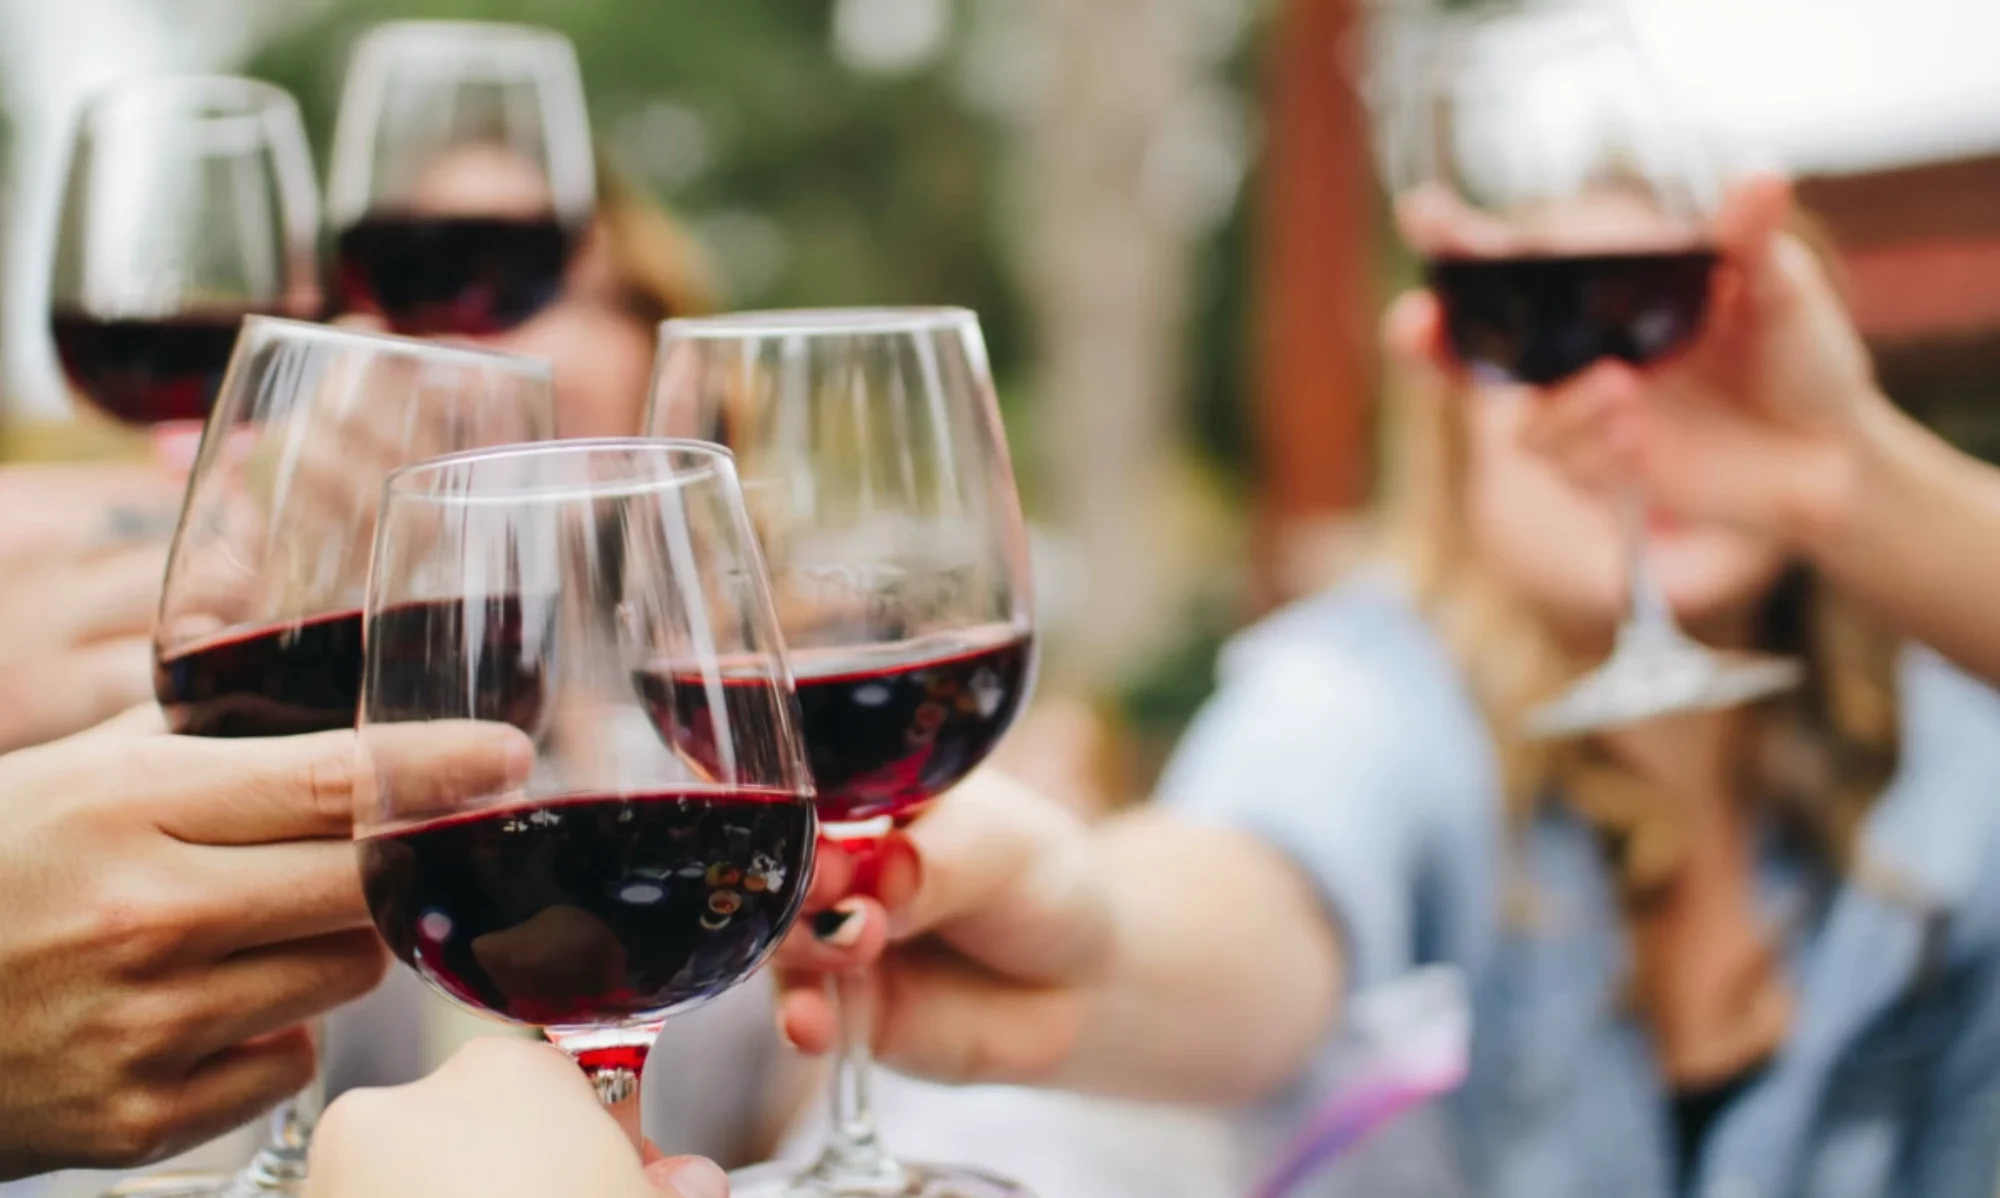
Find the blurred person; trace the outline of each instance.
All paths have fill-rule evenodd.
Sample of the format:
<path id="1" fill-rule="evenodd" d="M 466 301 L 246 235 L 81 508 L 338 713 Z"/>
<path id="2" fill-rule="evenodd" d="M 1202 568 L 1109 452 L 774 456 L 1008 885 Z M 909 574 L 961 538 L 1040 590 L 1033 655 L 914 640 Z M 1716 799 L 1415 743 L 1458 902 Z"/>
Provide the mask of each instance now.
<path id="1" fill-rule="evenodd" d="M 635 436 L 647 393 L 657 326 L 670 316 L 701 314 L 718 306 L 711 274 L 699 246 L 665 209 L 607 166 L 597 171 L 597 208 L 580 237 L 557 294 L 511 329 L 458 338 L 503 352 L 544 359 L 554 366 L 561 434 L 568 437 Z M 548 210 L 548 185 L 538 166 L 504 146 L 477 144 L 460 147 L 431 164 L 413 191 L 412 209 L 425 216 L 521 218 Z M 380 315 L 363 308 L 349 314 L 375 323 Z"/>
<path id="2" fill-rule="evenodd" d="M 1871 362 L 1821 261 L 1796 237 L 1776 237 L 1744 264 L 1744 302 L 1734 323 L 1706 341 L 1701 351 L 1645 374 L 1600 370 L 1554 389 L 1535 406 L 1522 431 L 1527 444 L 1555 460 L 1581 486 L 1638 485 L 1653 505 L 1680 518 L 1729 527 L 1800 553 L 1879 617 L 1989 679 L 2000 679 L 2000 622 L 1991 613 L 1992 596 L 2000 592 L 2000 566 L 1989 547 L 2000 539 L 2000 471 L 1957 451 L 1896 407 L 1876 384 Z M 1427 296 L 1410 296 L 1396 320 L 1406 353 L 1441 353 L 1436 303 Z M 1788 187 L 1776 179 L 1762 181 L 1738 203 L 1737 220 L 1770 223 L 1788 207 Z"/>
<path id="3" fill-rule="evenodd" d="M 593 1198 L 727 1198 L 728 1180 L 719 1167 L 698 1157 L 665 1157 L 649 1144 L 639 1152 L 604 1108 L 581 1071 L 555 1047 L 495 1036 L 470 1043 L 424 1080 L 394 1089 L 352 1091 L 327 1108 L 312 1149 L 308 1198 L 546 1198 L 563 1193 Z"/>
<path id="4" fill-rule="evenodd" d="M 266 740 L 202 740 L 164 735 L 157 709 L 141 709 L 97 730 L 1 757 L 0 920 L 0 1180 L 74 1166 L 127 1166 L 165 1157 L 243 1122 L 303 1086 L 315 1063 L 306 1020 L 375 986 L 388 962 L 373 931 L 348 839 L 359 771 L 352 732 Z M 523 778 L 533 758 L 517 732 L 492 726 L 432 724 L 374 755 L 382 776 L 397 786 L 498 790 Z"/>
<path id="5" fill-rule="evenodd" d="M 1676 1194 L 1991 1198 L 2000 1133 L 2000 696 L 1870 625 L 1845 589 L 1768 538 L 1711 522 L 1653 521 L 1646 546 L 1677 616 L 1711 644 L 1797 654 L 1808 664 L 1802 689 L 1754 708 L 1690 714 L 1559 744 L 1521 739 L 1524 716 L 1606 651 L 1625 598 L 1616 512 L 1521 444 L 1539 400 L 1526 388 L 1481 385 L 1409 354 L 1381 566 L 1273 617 L 1228 649 L 1221 686 L 1166 771 L 1156 805 L 1090 827 L 1058 804 L 987 773 L 908 830 L 877 890 L 846 950 L 797 934 L 787 946 L 781 1023 L 792 1041 L 817 1052 L 833 1039 L 820 975 L 855 963 L 884 931 L 877 1050 L 888 1064 L 943 1081 L 1024 1083 L 1165 1100 L 1254 1105 L 1256 1128 L 1297 1131 L 1336 1078 L 1350 999 L 1442 964 L 1465 974 L 1473 1025 L 1467 1082 L 1397 1145 L 1398 1165 L 1427 1162 L 1420 1192 L 1544 1198 Z M 1803 386 L 1846 367 L 1829 347 L 1754 314 L 1817 305 L 1808 273 L 1753 273 L 1772 292 L 1723 295 L 1698 356 L 1747 330 L 1735 353 Z M 1790 255 L 1782 194 L 1752 186 L 1732 196 L 1722 246 L 1731 262 Z M 1383 1186 L 1364 1152 L 1361 1174 L 1329 1173 L 1328 1185 Z M 1393 309 L 1388 340 L 1408 350 L 1410 301 Z"/>

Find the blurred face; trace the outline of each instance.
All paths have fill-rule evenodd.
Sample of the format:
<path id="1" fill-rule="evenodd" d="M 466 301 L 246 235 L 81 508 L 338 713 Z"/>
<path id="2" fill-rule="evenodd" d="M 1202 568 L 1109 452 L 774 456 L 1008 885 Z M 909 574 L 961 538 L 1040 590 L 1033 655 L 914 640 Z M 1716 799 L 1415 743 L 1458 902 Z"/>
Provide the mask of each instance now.
<path id="1" fill-rule="evenodd" d="M 483 343 L 502 351 L 547 359 L 552 364 L 558 408 L 558 429 L 564 437 L 630 436 L 639 434 L 651 371 L 654 331 L 616 301 L 618 285 L 609 246 L 601 226 L 593 225 L 574 259 L 561 296 L 526 322 L 505 332 L 482 339 Z"/>
<path id="2" fill-rule="evenodd" d="M 1527 385 L 1462 381 L 1460 395 L 1468 443 L 1467 518 L 1475 549 L 1494 574 L 1581 646 L 1599 647 L 1609 639 L 1625 609 L 1628 572 L 1620 506 L 1614 499 L 1582 492 L 1520 443 L 1521 424 L 1539 394 Z M 1615 184 L 1501 215 L 1475 212 L 1441 189 L 1420 189 L 1399 199 L 1396 216 L 1408 242 L 1424 256 L 1508 257 L 1674 250 L 1701 243 L 1699 222 L 1667 215 L 1645 191 Z M 1644 553 L 1669 602 L 1686 627 L 1711 641 L 1739 641 L 1747 634 L 1755 610 L 1786 564 L 1780 549 L 1724 528 L 1692 526 L 1652 513 L 1645 523 Z M 1599 362 L 1592 370 L 1623 372 L 1640 386 L 1629 365 Z"/>
<path id="3" fill-rule="evenodd" d="M 1625 609 L 1626 569 L 1618 506 L 1613 500 L 1581 491 L 1569 484 L 1553 466 L 1520 445 L 1520 423 L 1536 397 L 1532 389 L 1515 386 L 1473 386 L 1456 399 L 1465 405 L 1468 446 L 1466 493 L 1468 523 L 1475 549 L 1492 573 L 1578 643 L 1595 647 L 1608 639 Z M 1647 517 L 1644 543 L 1647 560 L 1676 614 L 1691 631 L 1713 641 L 1732 643 L 1742 640 L 1763 596 L 1774 585 L 1787 562 L 1779 547 L 1723 528 L 1687 525 L 1656 514 Z"/>
<path id="4" fill-rule="evenodd" d="M 567 437 L 629 436 L 639 433 L 651 364 L 654 331 L 619 303 L 620 286 L 612 251 L 601 224 L 592 223 L 571 260 L 560 295 L 525 322 L 506 331 L 477 338 L 477 343 L 500 351 L 545 359 L 553 366 L 560 435 Z M 413 191 L 412 208 L 429 214 L 534 218 L 547 215 L 552 202 L 546 180 L 533 162 L 500 145 L 467 146 L 433 162 Z"/>

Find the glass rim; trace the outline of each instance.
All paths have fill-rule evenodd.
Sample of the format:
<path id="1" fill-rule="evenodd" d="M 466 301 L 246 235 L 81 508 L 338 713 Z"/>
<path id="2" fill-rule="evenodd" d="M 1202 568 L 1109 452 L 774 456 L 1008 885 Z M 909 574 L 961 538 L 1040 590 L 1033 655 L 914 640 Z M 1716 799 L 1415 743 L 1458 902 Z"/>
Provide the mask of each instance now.
<path id="1" fill-rule="evenodd" d="M 243 340 L 252 329 L 269 328 L 284 331 L 301 339 L 338 342 L 393 350 L 417 357 L 474 361 L 546 382 L 553 381 L 553 366 L 544 359 L 473 346 L 444 343 L 419 337 L 350 328 L 297 318 L 261 313 L 248 313 L 243 316 Z"/>
<path id="2" fill-rule="evenodd" d="M 375 43 L 388 44 L 398 39 L 409 39 L 410 44 L 422 44 L 455 50 L 467 47 L 468 40 L 478 45 L 559 46 L 573 50 L 573 42 L 559 30 L 525 22 L 440 18 L 418 18 L 378 22 L 363 33 L 357 43 L 357 48 Z"/>
<path id="3" fill-rule="evenodd" d="M 874 306 L 756 310 L 714 315 L 670 318 L 659 325 L 659 336 L 663 343 L 669 340 L 706 340 L 732 338 L 746 335 L 818 337 L 907 334 L 978 325 L 977 312 L 962 306 Z"/>
<path id="4" fill-rule="evenodd" d="M 102 107 L 114 102 L 127 102 L 151 92 L 172 92 L 185 94 L 229 110 L 212 114 L 207 119 L 235 119 L 276 108 L 297 111 L 297 100 L 289 91 L 270 81 L 244 76 L 198 72 L 142 72 L 121 77 L 90 93 L 82 102 L 81 111 L 87 116 L 97 113 Z"/>
<path id="5" fill-rule="evenodd" d="M 568 502 L 584 499 L 629 497 L 682 488 L 725 476 L 734 479 L 734 452 L 717 443 L 691 438 L 659 437 L 600 437 L 527 442 L 465 450 L 407 464 L 388 473 L 383 484 L 385 500 L 403 499 L 453 506 L 507 505 L 528 502 Z M 525 482 L 502 489 L 440 494 L 434 482 L 489 463 L 538 458 L 593 458 L 614 453 L 698 457 L 707 461 L 691 469 L 673 465 L 665 476 L 606 479 L 601 482 Z M 425 477 L 433 481 L 429 488 L 419 484 Z"/>

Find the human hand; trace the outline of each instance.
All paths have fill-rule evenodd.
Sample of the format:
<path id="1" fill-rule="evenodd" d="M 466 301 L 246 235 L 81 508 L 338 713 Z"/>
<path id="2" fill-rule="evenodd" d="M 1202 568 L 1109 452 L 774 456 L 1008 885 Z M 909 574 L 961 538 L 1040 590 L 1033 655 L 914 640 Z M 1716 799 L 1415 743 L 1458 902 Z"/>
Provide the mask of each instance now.
<path id="1" fill-rule="evenodd" d="M 0 752 L 37 744 L 87 728 L 152 697 L 152 631 L 168 542 L 177 516 L 182 480 L 154 467 L 120 465 L 19 465 L 0 467 L 0 504 L 11 514 L 0 539 L 0 661 Z"/>
<path id="2" fill-rule="evenodd" d="M 80 736 L 0 759 L 0 991 L 0 1179 L 71 1166 L 125 1167 L 154 1160 L 235 1127 L 304 1084 L 314 1071 L 314 1049 L 304 1022 L 373 988 L 387 961 L 370 923 L 349 838 L 361 767 L 352 732 L 269 740 L 199 740 L 128 731 Z M 393 786 L 499 790 L 526 778 L 533 755 L 519 732 L 491 725 L 435 723 L 412 727 L 373 758 Z"/>
<path id="3" fill-rule="evenodd" d="M 442 1198 L 459 1193 L 472 1198 L 543 1198 L 564 1193 L 594 1198 L 727 1198 L 727 1179 L 713 1163 L 694 1157 L 662 1158 L 648 1145 L 643 1154 L 599 1103 L 583 1073 L 554 1047 L 509 1037 L 490 1037 L 471 1042 L 435 1073 L 417 1083 L 390 1089 L 351 1091 L 330 1106 L 319 1124 L 312 1149 L 307 1198 Z"/>
<path id="4" fill-rule="evenodd" d="M 822 849 L 821 870 L 831 876 L 855 870 L 863 897 L 849 897 L 823 915 L 802 920 L 780 951 L 780 1026 L 787 1039 L 806 1052 L 824 1052 L 835 1042 L 835 1014 L 823 990 L 826 975 L 872 963 L 875 970 L 875 1050 L 883 1061 L 913 1074 L 953 1082 L 1046 1082 L 1070 1053 L 1084 1022 L 1092 986 L 1108 969 L 1114 936 L 1111 897 L 1098 868 L 1090 830 L 1072 811 L 991 771 L 981 771 L 955 789 L 904 832 L 890 837 L 864 867 L 839 848 Z M 882 940 L 865 929 L 886 916 L 888 947 L 877 959 Z"/>
<path id="5" fill-rule="evenodd" d="M 1716 242 L 1722 256 L 1705 331 L 1685 353 L 1644 370 L 1606 361 L 1539 393 L 1521 432 L 1525 444 L 1554 461 L 1574 483 L 1593 490 L 1639 490 L 1651 504 L 1692 521 L 1729 525 L 1750 534 L 1800 545 L 1840 518 L 1852 495 L 1854 474 L 1880 435 L 1890 406 L 1875 385 L 1868 356 L 1824 267 L 1800 239 L 1785 230 L 1794 204 L 1788 184 L 1774 176 L 1747 180 L 1731 190 L 1715 223 Z M 1452 371 L 1437 300 L 1426 291 L 1400 296 L 1385 319 L 1385 339 L 1394 355 L 1418 369 Z M 1417 244 L 1444 235 L 1434 228 L 1405 233 Z M 1434 222 L 1440 214 L 1429 211 L 1417 223 Z"/>

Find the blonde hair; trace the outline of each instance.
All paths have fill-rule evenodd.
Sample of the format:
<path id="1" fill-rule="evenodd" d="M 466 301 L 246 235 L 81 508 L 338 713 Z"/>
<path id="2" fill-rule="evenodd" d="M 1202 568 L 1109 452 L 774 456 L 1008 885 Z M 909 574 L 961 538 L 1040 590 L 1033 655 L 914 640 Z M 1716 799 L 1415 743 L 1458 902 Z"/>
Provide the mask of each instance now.
<path id="1" fill-rule="evenodd" d="M 599 154 L 596 219 L 610 248 L 619 304 L 649 328 L 670 317 L 710 313 L 720 308 L 719 291 L 709 261 L 696 240 L 662 205 L 605 163 L 609 155 Z"/>
<path id="2" fill-rule="evenodd" d="M 1525 713 L 1579 675 L 1585 665 L 1564 652 L 1552 628 L 1488 571 L 1471 544 L 1467 518 L 1468 398 L 1443 380 L 1401 380 L 1390 396 L 1387 490 L 1380 523 L 1381 551 L 1401 570 L 1423 610 L 1455 656 L 1496 742 L 1509 827 L 1522 828 L 1545 799 L 1564 803 L 1599 833 L 1629 907 L 1641 906 L 1677 875 L 1687 850 L 1673 809 L 1592 742 L 1534 742 L 1522 736 Z M 1760 648 L 1802 657 L 1807 677 L 1800 690 L 1752 712 L 1751 733 L 1738 742 L 1742 794 L 1776 812 L 1811 841 L 1825 860 L 1844 873 L 1855 867 L 1855 842 L 1862 819 L 1893 774 L 1898 756 L 1897 640 L 1864 618 L 1808 569 L 1795 566 L 1765 600 L 1759 626 Z M 1517 913 L 1534 898 L 1516 885 L 1507 899 Z"/>

